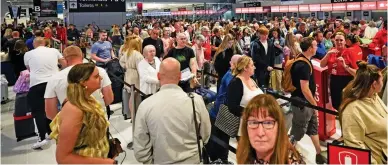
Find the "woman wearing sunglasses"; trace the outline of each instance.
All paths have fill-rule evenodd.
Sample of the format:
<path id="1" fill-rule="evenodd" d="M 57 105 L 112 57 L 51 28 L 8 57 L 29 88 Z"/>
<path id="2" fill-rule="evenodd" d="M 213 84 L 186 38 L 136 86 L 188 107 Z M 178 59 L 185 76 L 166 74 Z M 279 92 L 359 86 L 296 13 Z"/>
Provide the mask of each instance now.
<path id="1" fill-rule="evenodd" d="M 288 139 L 285 123 L 285 119 L 282 110 L 273 96 L 267 94 L 258 95 L 251 100 L 250 100 L 243 113 L 242 120 L 241 134 L 237 150 L 237 163 L 240 164 L 303 164 L 305 163 Z"/>

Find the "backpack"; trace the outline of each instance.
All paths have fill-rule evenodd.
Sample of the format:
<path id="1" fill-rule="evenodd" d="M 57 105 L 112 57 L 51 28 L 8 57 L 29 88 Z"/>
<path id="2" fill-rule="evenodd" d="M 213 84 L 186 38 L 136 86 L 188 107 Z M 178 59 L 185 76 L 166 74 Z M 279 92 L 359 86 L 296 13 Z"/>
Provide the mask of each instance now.
<path id="1" fill-rule="evenodd" d="M 313 69 L 309 61 L 305 58 L 300 55 L 298 57 L 292 60 L 289 60 L 285 65 L 283 74 L 282 79 L 282 87 L 284 90 L 284 92 L 290 92 L 290 93 L 296 90 L 296 87 L 294 86 L 292 82 L 291 71 L 293 64 L 298 61 L 304 61 L 309 64 L 310 68 L 310 76 L 312 73 Z"/>

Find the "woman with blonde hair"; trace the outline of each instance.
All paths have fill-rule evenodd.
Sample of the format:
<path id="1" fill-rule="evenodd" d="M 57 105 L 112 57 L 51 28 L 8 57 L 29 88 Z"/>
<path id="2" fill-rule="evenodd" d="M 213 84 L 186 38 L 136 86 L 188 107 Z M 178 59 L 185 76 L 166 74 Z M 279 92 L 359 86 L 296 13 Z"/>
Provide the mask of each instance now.
<path id="1" fill-rule="evenodd" d="M 241 136 L 238 145 L 236 157 L 238 164 L 303 164 L 304 162 L 296 150 L 290 142 L 287 135 L 286 122 L 282 111 L 276 100 L 273 96 L 266 94 L 258 95 L 252 98 L 244 109 L 242 117 Z"/>
<path id="2" fill-rule="evenodd" d="M 342 98 L 343 99 L 339 109 L 342 132 L 345 146 L 353 147 L 370 150 L 371 152 L 371 164 L 387 164 L 387 128 L 388 130 L 387 122 L 388 112 L 387 107 L 378 95 L 384 85 L 383 81 L 383 77 L 379 68 L 374 65 L 370 65 L 365 62 L 358 62 L 358 69 L 354 79 L 347 85 L 343 91 Z"/>
<path id="3" fill-rule="evenodd" d="M 296 39 L 293 33 L 289 32 L 288 32 L 285 39 L 285 45 L 283 49 L 285 63 L 287 63 L 288 60 L 292 60 L 293 59 L 298 55 L 301 53 L 301 52 L 298 47 L 296 43 Z"/>
<path id="4" fill-rule="evenodd" d="M 137 89 L 140 89 L 140 79 L 138 70 L 140 61 L 142 61 L 144 58 L 141 52 L 142 47 L 141 43 L 142 45 L 141 39 L 137 36 L 133 35 L 126 38 L 126 41 L 122 49 L 122 55 L 120 58 L 120 65 L 124 68 L 125 72 L 125 74 L 124 81 L 130 84 L 134 84 Z M 135 92 L 134 95 L 134 99 L 139 101 L 141 97 L 139 93 Z M 131 115 L 132 117 L 134 113 L 134 111 L 131 105 L 131 102 L 129 102 Z M 130 89 L 129 87 L 125 86 L 126 93 L 129 93 Z"/>
<path id="5" fill-rule="evenodd" d="M 143 55 L 141 53 L 141 40 L 139 37 L 135 36 L 128 36 L 122 50 L 123 55 L 120 58 L 120 64 L 125 70 L 125 76 L 124 80 L 128 83 L 131 84 L 135 84 L 135 87 L 139 89 L 140 88 L 138 70 L 137 72 L 138 64 L 139 62 L 144 59 Z"/>
<path id="6" fill-rule="evenodd" d="M 119 50 L 123 42 L 121 38 L 120 29 L 118 27 L 114 27 L 116 28 L 113 28 L 112 36 L 110 38 L 113 49 L 116 56 L 117 57 L 119 57 Z"/>
<path id="7" fill-rule="evenodd" d="M 58 164 L 117 164 L 116 160 L 108 158 L 109 149 L 109 144 L 107 134 L 109 123 L 106 118 L 103 108 L 91 94 L 100 88 L 101 79 L 102 79 L 97 68 L 94 64 L 89 63 L 85 64 L 78 64 L 71 69 L 68 76 L 67 98 L 62 105 L 62 109 L 56 116 L 50 125 L 52 132 L 49 137 L 57 141 L 56 150 L 56 159 Z"/>
<path id="8" fill-rule="evenodd" d="M 231 34 L 227 34 L 224 39 L 218 48 L 213 58 L 214 64 L 215 69 L 219 77 L 219 78 L 217 81 L 217 89 L 218 89 L 221 83 L 222 78 L 230 68 L 230 63 L 229 63 L 233 55 L 236 54 L 236 53 L 233 46 L 235 45 L 235 41 L 233 36 Z"/>

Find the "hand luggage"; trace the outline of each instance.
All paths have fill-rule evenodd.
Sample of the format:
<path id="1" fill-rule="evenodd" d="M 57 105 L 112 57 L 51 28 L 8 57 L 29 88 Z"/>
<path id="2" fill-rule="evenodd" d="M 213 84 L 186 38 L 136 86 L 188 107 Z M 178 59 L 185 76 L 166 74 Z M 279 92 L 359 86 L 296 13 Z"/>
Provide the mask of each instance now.
<path id="1" fill-rule="evenodd" d="M 14 121 L 15 133 L 17 140 L 17 142 L 37 135 L 35 131 L 35 125 L 33 117 L 31 114 L 31 111 L 27 103 L 27 93 L 16 94 L 15 104 L 14 117 Z"/>
<path id="2" fill-rule="evenodd" d="M 24 93 L 29 91 L 29 78 L 30 74 L 28 70 L 23 70 L 25 71 L 22 71 L 18 79 L 13 87 L 13 91 L 16 93 Z"/>
<path id="3" fill-rule="evenodd" d="M 130 93 L 128 92 L 127 91 L 124 87 L 122 90 L 122 113 L 124 117 L 124 120 L 130 119 L 131 117 L 130 108 L 129 110 L 129 105 Z"/>
<path id="4" fill-rule="evenodd" d="M 112 104 L 118 103 L 122 101 L 122 90 L 123 86 L 124 86 L 122 82 L 124 79 L 124 73 L 125 73 L 122 67 L 121 67 L 118 59 L 113 59 L 107 63 L 105 68 L 107 72 L 112 83 L 113 84 L 111 84 L 114 95 L 114 100 Z M 114 76 L 111 75 L 113 74 Z"/>
<path id="5" fill-rule="evenodd" d="M 1 75 L 1 104 L 5 104 L 8 99 L 8 82 L 6 78 L 5 79 L 5 75 Z"/>
<path id="6" fill-rule="evenodd" d="M 16 81 L 16 77 L 13 66 L 10 61 L 4 61 L 6 62 L 1 62 L 1 72 L 2 76 L 4 74 L 6 78 L 6 79 L 8 82 L 8 86 L 12 86 L 14 85 Z"/>
<path id="7" fill-rule="evenodd" d="M 195 93 L 196 93 L 201 96 L 203 97 L 201 98 L 203 98 L 206 105 L 210 103 L 215 101 L 216 99 L 217 94 L 214 92 L 208 89 L 206 89 L 202 87 L 195 89 Z"/>

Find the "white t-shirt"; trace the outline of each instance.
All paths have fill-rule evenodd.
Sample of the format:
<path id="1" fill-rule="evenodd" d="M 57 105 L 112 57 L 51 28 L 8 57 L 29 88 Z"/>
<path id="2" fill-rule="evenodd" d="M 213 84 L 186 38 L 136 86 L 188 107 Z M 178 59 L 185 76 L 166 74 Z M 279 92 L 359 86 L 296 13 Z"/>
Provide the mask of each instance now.
<path id="1" fill-rule="evenodd" d="M 266 55 L 268 51 L 268 42 L 266 41 L 262 42 L 261 40 L 261 42 L 265 50 Z"/>
<path id="2" fill-rule="evenodd" d="M 24 60 L 25 65 L 30 67 L 30 88 L 36 85 L 47 82 L 51 76 L 58 72 L 59 72 L 58 64 L 58 60 L 64 57 L 62 55 L 57 49 L 40 46 L 38 47 L 25 53 Z"/>
<path id="3" fill-rule="evenodd" d="M 44 98 L 53 98 L 57 97 L 61 105 L 67 96 L 67 89 L 68 83 L 67 79 L 69 72 L 73 66 L 70 66 L 56 74 L 52 76 L 49 80 L 47 84 L 45 93 Z M 96 91 L 92 94 L 101 105 L 105 108 L 105 105 L 101 91 L 102 88 L 111 85 L 111 81 L 109 78 L 107 73 L 103 68 L 97 67 L 99 71 L 99 74 L 102 78 L 100 89 Z"/>

